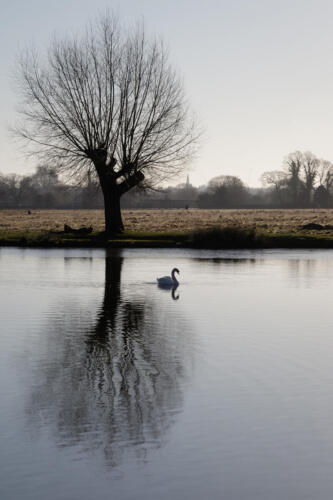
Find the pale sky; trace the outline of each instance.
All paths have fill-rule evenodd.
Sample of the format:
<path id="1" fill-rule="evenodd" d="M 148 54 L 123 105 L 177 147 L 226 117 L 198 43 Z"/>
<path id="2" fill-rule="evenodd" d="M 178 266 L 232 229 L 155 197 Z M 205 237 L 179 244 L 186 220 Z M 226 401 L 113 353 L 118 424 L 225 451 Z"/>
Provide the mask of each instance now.
<path id="1" fill-rule="evenodd" d="M 0 172 L 27 174 L 35 168 L 35 162 L 22 159 L 8 131 L 8 126 L 17 122 L 16 106 L 19 98 L 14 91 L 11 76 L 18 53 L 31 44 L 43 52 L 54 32 L 59 35 L 79 31 L 107 9 L 116 11 L 122 20 L 130 23 L 143 19 L 148 32 L 161 36 L 169 48 L 170 58 L 182 76 L 189 101 L 205 131 L 198 158 L 193 164 L 189 173 L 191 182 L 196 185 L 203 184 L 216 175 L 237 175 L 250 186 L 260 185 L 259 178 L 264 171 L 280 169 L 283 157 L 294 150 L 310 150 L 319 157 L 333 161 L 333 4 L 332 0 L 145 0 L 123 0 L 119 1 L 91 0 L 0 0 L 0 118 Z M 185 172 L 178 182 L 186 181 Z"/>

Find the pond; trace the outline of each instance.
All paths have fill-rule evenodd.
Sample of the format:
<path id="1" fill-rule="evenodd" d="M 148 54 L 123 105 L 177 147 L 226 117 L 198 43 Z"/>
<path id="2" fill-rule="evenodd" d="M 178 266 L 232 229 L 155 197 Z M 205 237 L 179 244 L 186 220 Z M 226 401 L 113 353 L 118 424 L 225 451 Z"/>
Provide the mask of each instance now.
<path id="1" fill-rule="evenodd" d="M 1 346 L 0 353 L 0 500 L 171 499 L 305 499 L 328 500 L 333 492 L 333 337 L 332 333 L 333 251 L 217 251 L 152 250 L 32 250 L 1 248 L 0 253 Z M 180 286 L 175 290 L 158 289 L 156 277 L 170 273 L 173 267 L 180 269 Z"/>

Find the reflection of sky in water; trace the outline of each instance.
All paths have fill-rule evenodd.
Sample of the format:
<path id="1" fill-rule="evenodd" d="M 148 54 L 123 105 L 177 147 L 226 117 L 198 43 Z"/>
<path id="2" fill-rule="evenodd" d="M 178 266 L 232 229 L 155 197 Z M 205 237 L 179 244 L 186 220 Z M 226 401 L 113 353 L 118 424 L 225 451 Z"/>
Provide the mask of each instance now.
<path id="1" fill-rule="evenodd" d="M 333 286 L 333 251 L 212 252 L 128 250 L 106 253 L 101 250 L 38 251 L 2 249 L 0 253 L 1 342 L 0 359 L 0 387 L 2 404 L 0 410 L 0 499 L 110 498 L 111 491 L 115 498 L 223 498 L 329 498 L 332 489 L 333 433 L 331 429 L 333 344 L 330 302 Z M 172 292 L 158 289 L 155 277 L 169 274 L 174 266 L 180 268 L 179 300 L 173 300 Z"/>

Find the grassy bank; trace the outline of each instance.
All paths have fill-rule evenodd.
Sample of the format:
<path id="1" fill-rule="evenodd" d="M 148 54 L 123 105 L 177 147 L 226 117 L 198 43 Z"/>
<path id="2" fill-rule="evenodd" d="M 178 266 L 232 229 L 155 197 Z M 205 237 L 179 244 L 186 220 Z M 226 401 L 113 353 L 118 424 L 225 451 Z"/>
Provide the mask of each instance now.
<path id="1" fill-rule="evenodd" d="M 310 223 L 318 223 L 324 225 L 333 225 L 333 209 L 302 209 L 286 210 L 214 209 L 210 210 L 190 209 L 164 209 L 154 210 L 122 210 L 125 228 L 129 231 L 135 233 L 184 233 L 199 230 L 205 230 L 217 227 L 236 227 L 244 229 L 254 228 L 265 233 L 274 234 L 297 234 L 301 226 Z M 5 232 L 32 233 L 38 233 L 50 231 L 59 232 L 64 229 L 65 224 L 75 228 L 83 226 L 92 226 L 95 232 L 103 232 L 104 224 L 104 214 L 102 210 L 48 210 L 43 210 L 11 210 L 0 210 L 0 235 Z"/>
<path id="2" fill-rule="evenodd" d="M 53 232 L 31 232 L 27 231 L 17 232 L 0 232 L 0 246 L 8 246 L 50 248 L 73 248 L 77 247 L 92 248 L 110 247 L 139 248 L 185 248 L 208 249 L 249 249 L 280 248 L 333 248 L 333 230 L 331 234 L 320 232 L 308 234 L 301 233 L 272 233 L 249 229 L 233 227 L 219 228 L 220 227 L 183 232 L 138 232 L 128 231 L 107 240 L 102 232 L 80 235 L 75 233 Z"/>
<path id="3" fill-rule="evenodd" d="M 102 232 L 104 225 L 103 212 L 99 210 L 0 210 L 0 246 L 37 247 L 163 247 L 206 248 L 210 249 L 233 248 L 333 248 L 333 209 L 259 210 L 182 210 L 124 210 L 123 215 L 126 232 L 107 241 Z M 78 229 L 83 226 L 88 227 L 92 226 L 92 232 L 88 234 L 64 232 L 65 225 Z"/>

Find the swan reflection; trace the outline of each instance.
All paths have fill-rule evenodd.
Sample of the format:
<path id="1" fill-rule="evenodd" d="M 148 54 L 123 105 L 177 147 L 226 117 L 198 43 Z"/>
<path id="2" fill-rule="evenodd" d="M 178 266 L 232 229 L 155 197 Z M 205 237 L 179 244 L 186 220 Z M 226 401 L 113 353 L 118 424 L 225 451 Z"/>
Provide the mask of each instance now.
<path id="1" fill-rule="evenodd" d="M 174 300 L 178 300 L 179 298 L 179 294 L 178 285 L 174 286 L 168 286 L 162 285 L 158 283 L 158 288 L 166 292 L 172 291 L 171 292 L 171 298 Z"/>
<path id="2" fill-rule="evenodd" d="M 121 276 L 126 265 L 120 251 L 108 251 L 105 258 L 105 282 L 103 300 L 93 320 L 77 302 L 61 304 L 63 310 L 46 326 L 55 332 L 50 338 L 47 364 L 41 364 L 36 375 L 36 381 L 27 409 L 31 422 L 38 430 L 47 425 L 58 445 L 62 447 L 80 445 L 80 450 L 102 450 L 109 466 L 119 465 L 126 453 L 132 452 L 141 459 L 151 447 L 160 446 L 167 431 L 182 407 L 184 379 L 187 373 L 186 354 L 186 323 L 181 316 L 170 315 L 167 303 L 163 309 L 158 300 L 147 296 L 144 287 L 125 295 L 121 285 Z M 175 301 L 179 296 L 173 287 L 170 294 Z"/>

